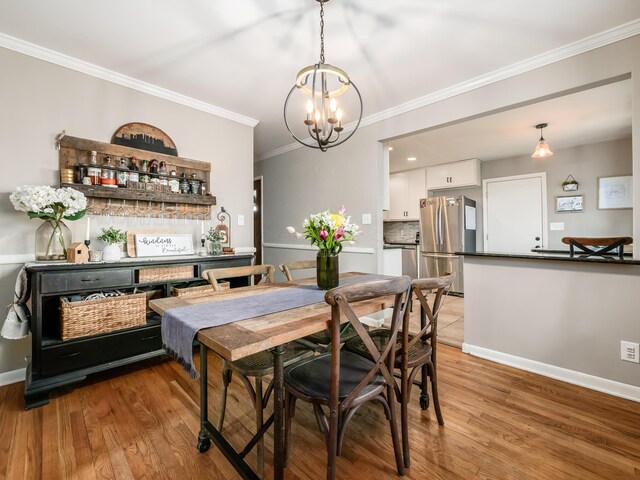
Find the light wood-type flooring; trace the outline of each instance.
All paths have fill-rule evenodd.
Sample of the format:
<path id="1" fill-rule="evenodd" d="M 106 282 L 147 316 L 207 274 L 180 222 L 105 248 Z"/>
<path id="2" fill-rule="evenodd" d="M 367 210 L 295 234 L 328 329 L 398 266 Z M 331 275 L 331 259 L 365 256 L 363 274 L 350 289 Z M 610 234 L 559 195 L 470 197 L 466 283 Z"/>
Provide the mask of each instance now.
<path id="1" fill-rule="evenodd" d="M 406 479 L 627 479 L 640 479 L 640 405 L 466 355 L 457 348 L 441 345 L 439 352 L 440 393 L 446 426 L 438 427 L 433 410 L 420 411 L 415 394 L 410 408 L 412 468 L 406 472 Z M 204 455 L 195 449 L 198 430 L 198 386 L 175 361 L 145 363 L 94 376 L 91 381 L 55 394 L 47 406 L 27 411 L 23 410 L 23 383 L 0 387 L 0 478 L 17 479 L 189 479 L 234 479 L 238 477 L 214 446 Z M 347 430 L 342 456 L 338 460 L 338 479 L 376 480 L 396 478 L 388 424 L 379 405 L 361 407 Z M 326 460 L 324 443 L 309 405 L 299 402 L 293 425 L 292 457 L 286 473 L 286 479 L 324 479 Z M 243 386 L 234 378 L 230 391 L 225 431 L 237 447 L 248 440 L 254 427 L 254 414 Z M 212 355 L 210 393 L 214 400 L 219 388 L 219 361 Z M 272 436 L 268 433 L 266 478 L 272 478 L 271 456 Z M 218 411 L 215 403 L 211 407 L 212 416 Z M 248 460 L 253 463 L 256 457 L 251 453 Z"/>

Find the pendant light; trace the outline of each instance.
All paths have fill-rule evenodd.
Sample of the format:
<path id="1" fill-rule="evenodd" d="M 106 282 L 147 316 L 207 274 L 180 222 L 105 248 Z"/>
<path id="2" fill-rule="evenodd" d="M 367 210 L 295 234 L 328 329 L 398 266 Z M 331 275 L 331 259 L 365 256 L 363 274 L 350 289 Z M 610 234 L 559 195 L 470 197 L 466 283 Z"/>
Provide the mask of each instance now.
<path id="1" fill-rule="evenodd" d="M 543 136 L 543 128 L 546 128 L 548 125 L 548 123 L 542 123 L 535 126 L 536 129 L 540 129 L 540 138 L 533 154 L 532 158 L 540 159 L 549 157 L 553 155 L 553 153 L 550 149 Z"/>
<path id="2" fill-rule="evenodd" d="M 361 122 L 363 109 L 362 98 L 356 86 L 345 71 L 325 62 L 324 41 L 324 4 L 330 0 L 316 0 L 320 5 L 320 58 L 318 63 L 306 67 L 298 72 L 295 83 L 287 96 L 284 106 L 284 119 L 286 127 L 296 141 L 307 147 L 318 149 L 324 152 L 343 143 L 353 135 Z M 353 112 L 343 111 L 345 97 L 340 97 L 348 91 L 352 92 L 351 96 L 357 100 L 357 104 Z M 355 127 L 347 136 L 342 136 L 344 120 L 356 121 Z M 292 125 L 297 126 L 296 130 L 298 134 L 294 133 Z M 353 107 L 356 103 L 352 101 L 349 105 Z M 289 109 L 291 104 L 296 105 Z M 290 123 L 288 116 L 292 119 Z"/>

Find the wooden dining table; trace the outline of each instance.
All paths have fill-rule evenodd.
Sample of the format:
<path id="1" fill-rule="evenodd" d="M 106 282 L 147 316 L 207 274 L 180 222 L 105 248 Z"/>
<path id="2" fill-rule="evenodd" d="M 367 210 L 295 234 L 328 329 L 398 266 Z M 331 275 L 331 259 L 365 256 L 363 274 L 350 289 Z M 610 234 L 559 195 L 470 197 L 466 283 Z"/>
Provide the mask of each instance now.
<path id="1" fill-rule="evenodd" d="M 245 461 L 245 457 L 269 428 L 274 424 L 274 479 L 280 480 L 284 479 L 284 396 L 283 363 L 284 344 L 331 327 L 331 310 L 329 305 L 322 301 L 316 303 L 200 330 L 196 336 L 200 350 L 200 428 L 197 447 L 202 454 L 208 450 L 213 441 L 243 479 L 258 480 L 258 476 Z M 207 358 L 210 349 L 225 360 L 234 361 L 265 350 L 271 350 L 274 357 L 274 412 L 242 451 L 238 452 L 208 419 L 208 381 Z M 161 315 L 169 309 L 242 298 L 269 292 L 315 284 L 315 278 L 297 281 L 244 287 L 183 297 L 173 297 L 151 300 L 148 306 Z M 384 297 L 364 301 L 354 304 L 354 311 L 359 317 L 393 306 L 393 297 Z M 344 279 L 364 274 L 356 272 L 343 273 L 339 278 Z M 348 321 L 344 316 L 342 323 Z"/>

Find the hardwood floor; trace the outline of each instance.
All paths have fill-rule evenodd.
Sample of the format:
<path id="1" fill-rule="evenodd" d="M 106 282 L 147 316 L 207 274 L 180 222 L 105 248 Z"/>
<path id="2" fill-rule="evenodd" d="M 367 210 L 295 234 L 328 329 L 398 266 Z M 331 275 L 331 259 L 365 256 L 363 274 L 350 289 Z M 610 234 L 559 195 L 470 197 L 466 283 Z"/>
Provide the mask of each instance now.
<path id="1" fill-rule="evenodd" d="M 406 479 L 640 479 L 640 404 L 613 397 L 471 357 L 450 346 L 439 347 L 440 390 L 445 426 L 439 428 L 432 409 L 420 412 L 415 394 L 410 407 L 412 468 L 407 471 Z M 198 386 L 173 360 L 120 369 L 117 376 L 104 374 L 55 396 L 49 405 L 29 411 L 23 411 L 23 383 L 0 388 L 0 478 L 15 479 L 165 479 L 234 479 L 238 477 L 215 447 L 201 455 L 195 448 L 198 429 Z M 391 442 L 382 408 L 374 404 L 360 409 L 346 433 L 342 457 L 338 458 L 338 479 L 396 479 Z M 310 407 L 300 402 L 293 423 L 292 456 L 286 474 L 287 479 L 323 479 L 325 474 L 326 456 L 324 443 Z M 243 386 L 234 379 L 229 392 L 225 430 L 237 448 L 250 438 L 255 416 Z M 272 478 L 271 461 L 272 436 L 266 439 L 267 455 L 266 478 Z M 211 395 L 214 400 L 219 387 L 218 376 L 212 375 Z M 210 369 L 219 369 L 219 361 L 212 359 Z M 211 406 L 211 415 L 217 414 L 217 404 Z M 248 458 L 252 465 L 256 458 L 252 452 Z"/>

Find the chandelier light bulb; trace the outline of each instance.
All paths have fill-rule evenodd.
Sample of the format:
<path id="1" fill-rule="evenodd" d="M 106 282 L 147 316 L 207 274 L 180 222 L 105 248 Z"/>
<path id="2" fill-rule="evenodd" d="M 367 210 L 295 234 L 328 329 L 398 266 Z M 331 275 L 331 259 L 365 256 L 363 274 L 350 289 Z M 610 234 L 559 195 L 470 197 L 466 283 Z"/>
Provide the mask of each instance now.
<path id="1" fill-rule="evenodd" d="M 337 106 L 337 102 L 335 98 L 331 98 L 330 103 L 330 111 L 333 112 L 331 113 L 336 112 Z"/>
<path id="2" fill-rule="evenodd" d="M 321 118 L 320 112 L 316 110 L 315 113 L 315 117 L 316 123 L 319 123 Z"/>
<path id="3" fill-rule="evenodd" d="M 336 111 L 336 118 L 338 121 L 342 121 L 343 113 L 342 109 L 340 108 L 339 107 Z"/>
<path id="4" fill-rule="evenodd" d="M 306 110 L 309 115 L 310 115 L 313 113 L 314 107 L 313 102 L 310 100 L 309 100 L 306 105 Z"/>

